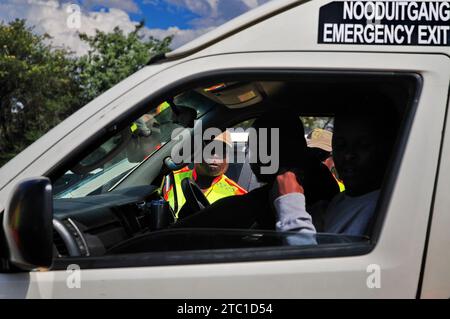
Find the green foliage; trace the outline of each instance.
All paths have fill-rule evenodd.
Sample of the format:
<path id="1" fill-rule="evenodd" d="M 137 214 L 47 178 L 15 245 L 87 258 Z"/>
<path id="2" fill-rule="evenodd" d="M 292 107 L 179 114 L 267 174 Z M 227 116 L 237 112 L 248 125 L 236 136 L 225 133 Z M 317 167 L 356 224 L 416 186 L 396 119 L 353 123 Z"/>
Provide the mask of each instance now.
<path id="1" fill-rule="evenodd" d="M 170 37 L 160 40 L 151 37 L 145 40 L 139 32 L 143 26 L 142 22 L 135 30 L 127 35 L 124 34 L 122 30 L 116 27 L 112 33 L 96 32 L 95 36 L 89 36 L 81 33 L 80 38 L 88 43 L 90 47 L 89 53 L 78 60 L 77 64 L 79 75 L 80 83 L 83 90 L 82 99 L 86 103 L 138 70 L 147 64 L 152 55 L 162 53 L 168 52 L 172 38 Z"/>
<path id="2" fill-rule="evenodd" d="M 67 50 L 56 49 L 48 44 L 50 37 L 46 35 L 36 35 L 31 28 L 27 27 L 25 20 L 16 20 L 8 24 L 0 23 L 0 167 L 27 146 L 82 106 L 145 65 L 152 55 L 168 51 L 172 38 L 168 37 L 162 40 L 152 38 L 144 39 L 140 34 L 143 24 L 138 25 L 135 31 L 126 35 L 117 27 L 111 34 L 98 31 L 94 36 L 80 35 L 81 39 L 90 45 L 88 55 L 77 57 Z"/>
<path id="3" fill-rule="evenodd" d="M 35 35 L 32 29 L 27 27 L 24 20 L 15 20 L 7 25 L 0 23 L 0 165 L 58 123 L 72 111 L 80 91 L 73 77 L 73 62 L 69 57 L 69 53 L 64 50 L 55 50 L 45 44 L 45 40 L 49 39 L 48 35 Z"/>
<path id="4" fill-rule="evenodd" d="M 313 130 L 317 128 L 325 129 L 329 129 L 332 128 L 334 123 L 333 118 L 325 117 L 301 117 L 301 119 L 303 123 L 305 128 L 305 132 L 308 133 Z"/>

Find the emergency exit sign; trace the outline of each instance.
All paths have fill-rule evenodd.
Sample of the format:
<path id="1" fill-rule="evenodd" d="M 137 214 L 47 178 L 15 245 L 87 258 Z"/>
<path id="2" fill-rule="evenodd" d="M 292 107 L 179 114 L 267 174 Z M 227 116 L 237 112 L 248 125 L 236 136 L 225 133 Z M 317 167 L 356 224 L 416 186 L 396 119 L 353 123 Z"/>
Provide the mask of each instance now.
<path id="1" fill-rule="evenodd" d="M 450 1 L 335 1 L 321 7 L 319 15 L 319 26 L 318 43 L 325 44 L 352 44 L 375 45 L 404 45 L 427 46 L 450 46 Z"/>

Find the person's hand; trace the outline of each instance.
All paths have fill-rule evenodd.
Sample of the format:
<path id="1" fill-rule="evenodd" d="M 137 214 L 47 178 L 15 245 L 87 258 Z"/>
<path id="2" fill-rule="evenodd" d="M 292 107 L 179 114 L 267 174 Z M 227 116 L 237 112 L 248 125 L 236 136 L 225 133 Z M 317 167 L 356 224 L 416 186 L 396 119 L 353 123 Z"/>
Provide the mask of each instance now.
<path id="1" fill-rule="evenodd" d="M 289 194 L 294 193 L 299 193 L 304 194 L 304 190 L 302 186 L 298 182 L 296 174 L 290 171 L 286 172 L 277 176 L 275 185 L 277 190 L 278 196 L 278 197 Z"/>

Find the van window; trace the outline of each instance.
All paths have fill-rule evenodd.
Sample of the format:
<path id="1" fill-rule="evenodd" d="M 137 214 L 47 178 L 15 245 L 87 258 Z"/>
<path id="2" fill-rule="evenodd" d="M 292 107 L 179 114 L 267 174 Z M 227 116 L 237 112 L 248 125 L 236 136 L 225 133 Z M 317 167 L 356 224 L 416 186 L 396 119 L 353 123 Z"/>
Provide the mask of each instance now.
<path id="1" fill-rule="evenodd" d="M 109 267 L 115 258 L 101 259 L 110 256 L 128 256 L 124 265 L 131 266 L 168 263 L 173 256 L 181 263 L 238 261 L 245 257 L 251 260 L 329 256 L 346 256 L 368 252 L 373 246 L 374 223 L 382 216 L 379 204 L 387 181 L 397 176 L 391 170 L 395 156 L 403 151 L 395 144 L 401 133 L 405 117 L 412 108 L 417 84 L 415 76 L 343 75 L 325 76 L 321 74 L 303 78 L 227 81 L 220 79 L 175 94 L 170 103 L 162 104 L 127 124 L 126 133 L 111 138 L 86 156 L 77 166 L 68 168 L 67 173 L 55 182 L 55 217 L 64 227 L 76 230 L 83 238 L 82 249 L 74 253 L 67 250 L 67 243 L 74 239 L 55 230 L 55 242 L 59 255 L 56 266 L 70 259 L 91 260 L 88 267 Z M 190 108 L 199 114 L 191 127 L 174 120 L 177 105 Z M 79 166 L 93 166 L 118 147 L 123 148 L 95 169 L 80 173 Z M 171 139 L 173 130 L 185 128 L 188 139 Z M 149 176 L 148 184 L 142 185 L 131 183 L 136 176 Z"/>
<path id="2" fill-rule="evenodd" d="M 171 140 L 172 132 L 178 128 L 182 128 L 184 124 L 177 121 L 174 111 L 178 106 L 174 103 L 164 102 L 156 106 L 149 107 L 149 111 L 128 125 L 118 134 L 112 137 L 81 160 L 79 164 L 69 170 L 53 184 L 55 198 L 76 198 L 107 193 L 123 178 L 138 165 L 161 148 L 165 144 Z M 208 109 L 208 105 L 202 104 L 191 109 L 197 117 L 202 116 Z M 178 98 L 183 102 L 187 99 Z"/>

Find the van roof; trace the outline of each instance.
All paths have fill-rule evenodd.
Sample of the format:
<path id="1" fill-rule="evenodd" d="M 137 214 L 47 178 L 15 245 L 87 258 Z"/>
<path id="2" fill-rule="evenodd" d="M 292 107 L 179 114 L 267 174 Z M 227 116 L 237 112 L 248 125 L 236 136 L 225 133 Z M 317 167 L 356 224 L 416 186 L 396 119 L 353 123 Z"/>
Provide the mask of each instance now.
<path id="1" fill-rule="evenodd" d="M 183 46 L 165 55 L 167 60 L 176 60 L 187 57 L 191 58 L 209 55 L 246 52 L 293 51 L 320 51 L 391 52 L 438 53 L 450 56 L 450 2 L 442 0 L 432 1 L 415 1 L 401 2 L 406 5 L 412 5 L 413 10 L 425 6 L 424 10 L 411 11 L 404 10 L 408 12 L 425 12 L 429 15 L 416 20 L 410 15 L 395 17 L 391 19 L 384 16 L 383 20 L 366 20 L 367 14 L 362 18 L 357 16 L 363 9 L 359 9 L 358 5 L 375 4 L 382 5 L 386 8 L 396 2 L 386 1 L 281 0 L 273 0 L 236 18 Z M 380 28 L 382 42 L 367 43 L 360 32 L 358 41 L 353 36 L 357 29 L 350 28 L 348 35 L 346 27 L 353 27 L 357 25 L 360 31 L 369 27 L 375 29 Z M 400 38 L 405 40 L 399 41 L 395 30 L 400 28 Z M 349 18 L 350 8 L 356 8 L 353 16 Z M 442 14 L 438 17 L 432 16 L 432 12 Z M 418 40 L 424 34 L 422 43 Z M 439 38 L 439 43 L 433 42 Z M 445 4 L 438 7 L 433 5 Z"/>

